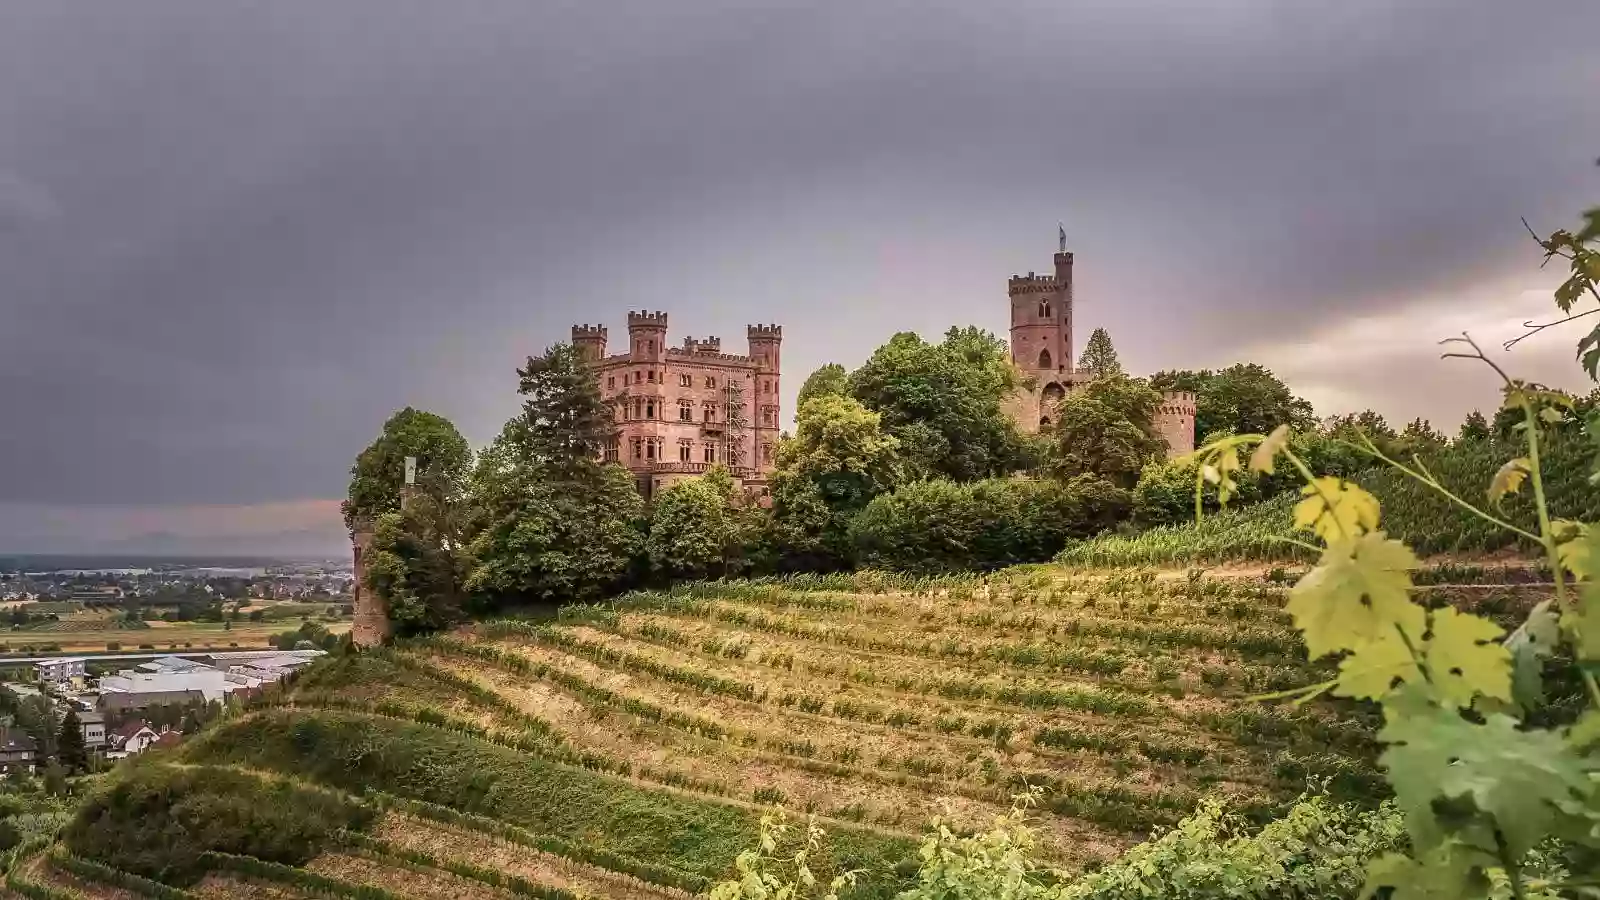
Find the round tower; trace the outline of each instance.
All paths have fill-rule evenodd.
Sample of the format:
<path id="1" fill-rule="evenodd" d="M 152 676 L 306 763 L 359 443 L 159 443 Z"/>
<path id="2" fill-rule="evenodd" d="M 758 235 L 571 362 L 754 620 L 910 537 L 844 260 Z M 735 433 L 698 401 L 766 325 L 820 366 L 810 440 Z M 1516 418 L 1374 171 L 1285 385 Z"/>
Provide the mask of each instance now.
<path id="1" fill-rule="evenodd" d="M 641 310 L 637 312 L 630 311 L 627 318 L 630 337 L 630 352 L 634 361 L 661 361 L 665 356 L 668 319 L 666 312 L 657 311 L 653 312 Z"/>
<path id="2" fill-rule="evenodd" d="M 1195 440 L 1196 394 L 1188 391 L 1169 391 L 1163 393 L 1163 398 L 1152 421 L 1153 429 L 1166 440 L 1169 459 L 1188 454 L 1194 450 Z"/>
<path id="3" fill-rule="evenodd" d="M 372 522 L 362 520 L 355 523 L 352 532 L 354 583 L 352 587 L 354 618 L 351 635 L 353 643 L 360 648 L 381 646 L 389 636 L 389 623 L 386 605 L 383 598 L 366 586 L 367 559 L 370 555 L 374 536 Z"/>
<path id="4" fill-rule="evenodd" d="M 605 359 L 608 330 L 604 326 L 583 324 L 571 326 L 571 342 L 583 358 L 593 363 Z"/>

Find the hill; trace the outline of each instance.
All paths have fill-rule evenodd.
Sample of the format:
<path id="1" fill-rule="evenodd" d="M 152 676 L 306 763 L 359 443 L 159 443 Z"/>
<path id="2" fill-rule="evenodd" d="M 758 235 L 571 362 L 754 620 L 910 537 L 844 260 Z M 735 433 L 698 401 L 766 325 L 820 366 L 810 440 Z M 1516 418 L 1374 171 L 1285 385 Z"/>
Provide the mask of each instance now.
<path id="1" fill-rule="evenodd" d="M 1152 528 L 1136 534 L 1109 534 L 1070 545 L 1057 558 L 1060 563 L 1084 566 L 1206 565 L 1243 561 L 1308 561 L 1311 554 L 1281 539 L 1291 535 L 1291 507 L 1300 497 L 1289 493 L 1261 503 L 1206 516 L 1202 521 Z M 1461 508 L 1436 491 L 1395 470 L 1380 467 L 1352 478 L 1381 500 L 1384 529 L 1420 553 L 1480 555 L 1505 549 L 1530 550 L 1515 535 Z M 1600 517 L 1600 492 L 1589 482 L 1595 447 L 1577 434 L 1559 434 L 1546 449 L 1542 467 L 1553 517 L 1592 521 Z M 1460 498 L 1484 507 L 1485 490 L 1501 465 L 1524 451 L 1492 440 L 1456 443 L 1422 460 L 1428 471 Z M 1538 531 L 1528 488 L 1506 499 L 1501 515 L 1513 523 Z"/>
<path id="2" fill-rule="evenodd" d="M 768 805 L 816 814 L 830 835 L 819 870 L 864 869 L 857 897 L 891 897 L 917 873 L 916 849 L 931 819 L 946 813 L 959 828 L 985 827 L 1026 783 L 1044 788 L 1037 814 L 1041 858 L 1070 872 L 1095 869 L 1216 797 L 1255 823 L 1285 812 L 1311 779 L 1326 779 L 1332 796 L 1371 806 L 1378 798 L 1370 717 L 1353 706 L 1278 707 L 1245 698 L 1320 680 L 1281 612 L 1285 587 L 1263 579 L 1158 578 L 1152 573 L 1087 574 L 1042 566 L 990 575 L 917 580 L 879 574 L 697 585 L 570 612 L 557 622 L 498 621 L 388 649 L 324 659 L 277 693 L 175 750 L 154 752 L 104 778 L 53 847 L 28 846 L 8 883 L 35 896 L 153 897 L 684 897 L 727 875 Z M 1542 586 L 1427 588 L 1435 600 L 1518 614 Z M 1363 857 L 1346 854 L 1339 866 L 1358 873 Z"/>

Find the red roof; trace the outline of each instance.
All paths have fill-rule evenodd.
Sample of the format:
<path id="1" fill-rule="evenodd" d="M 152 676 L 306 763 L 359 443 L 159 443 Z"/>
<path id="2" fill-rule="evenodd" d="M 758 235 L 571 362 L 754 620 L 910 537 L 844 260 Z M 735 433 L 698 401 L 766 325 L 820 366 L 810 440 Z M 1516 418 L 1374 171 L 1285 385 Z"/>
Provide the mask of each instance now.
<path id="1" fill-rule="evenodd" d="M 112 732 L 125 740 L 130 739 L 143 730 L 148 729 L 154 731 L 145 720 L 135 720 L 126 723 Z"/>
<path id="2" fill-rule="evenodd" d="M 181 733 L 176 731 L 169 731 L 162 734 L 153 744 L 154 746 L 165 747 L 175 746 L 181 743 L 182 737 Z"/>

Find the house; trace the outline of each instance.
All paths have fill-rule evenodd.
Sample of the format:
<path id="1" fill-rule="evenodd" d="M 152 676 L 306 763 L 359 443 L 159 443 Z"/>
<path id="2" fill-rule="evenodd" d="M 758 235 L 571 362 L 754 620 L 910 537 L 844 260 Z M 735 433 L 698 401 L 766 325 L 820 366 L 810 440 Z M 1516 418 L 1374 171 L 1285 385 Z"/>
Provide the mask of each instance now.
<path id="1" fill-rule="evenodd" d="M 34 665 L 38 681 L 58 687 L 82 688 L 86 674 L 84 657 L 62 657 L 42 661 Z"/>
<path id="2" fill-rule="evenodd" d="M 108 756 L 117 758 L 140 753 L 160 739 L 160 734 L 143 720 L 133 720 L 112 731 L 109 744 L 112 749 Z"/>
<path id="3" fill-rule="evenodd" d="M 22 768 L 28 771 L 32 771 L 37 755 L 37 749 L 34 739 L 21 729 L 0 726 L 0 768 L 7 769 Z"/>
<path id="4" fill-rule="evenodd" d="M 108 713 L 132 710 L 147 710 L 156 706 L 202 704 L 209 702 L 206 694 L 199 690 L 131 691 L 119 691 L 107 690 L 100 695 L 99 704 L 101 711 Z"/>
<path id="5" fill-rule="evenodd" d="M 97 710 L 80 711 L 78 715 L 83 735 L 85 748 L 93 752 L 104 751 L 107 745 L 107 739 L 104 714 Z"/>

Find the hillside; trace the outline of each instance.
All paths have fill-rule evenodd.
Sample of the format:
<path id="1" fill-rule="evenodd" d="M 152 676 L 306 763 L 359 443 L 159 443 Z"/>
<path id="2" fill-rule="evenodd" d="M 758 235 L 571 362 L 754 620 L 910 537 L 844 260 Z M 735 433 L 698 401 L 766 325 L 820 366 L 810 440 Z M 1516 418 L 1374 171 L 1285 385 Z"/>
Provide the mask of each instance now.
<path id="1" fill-rule="evenodd" d="M 961 827 L 981 826 L 1006 809 L 1024 782 L 1045 787 L 1038 818 L 1042 857 L 1069 871 L 1091 869 L 1192 812 L 1203 796 L 1219 796 L 1257 822 L 1284 811 L 1312 777 L 1327 777 L 1334 797 L 1376 802 L 1370 726 L 1355 710 L 1325 704 L 1296 709 L 1247 701 L 1245 696 L 1317 681 L 1281 611 L 1285 587 L 1262 579 L 1157 578 L 1151 573 L 1086 574 L 1042 566 L 993 576 L 916 580 L 873 574 L 781 582 L 701 584 L 577 611 L 559 623 L 491 622 L 436 638 L 320 661 L 284 691 L 174 751 L 153 753 L 108 775 L 50 851 L 30 846 L 9 884 L 34 896 L 368 897 L 686 897 L 726 874 L 768 804 L 817 813 L 830 835 L 820 870 L 865 869 L 858 896 L 889 897 L 916 873 L 916 847 L 929 822 L 946 810 Z M 1542 586 L 1429 587 L 1433 598 L 1511 614 L 1526 607 Z"/>
<path id="2" fill-rule="evenodd" d="M 1149 529 L 1137 534 L 1108 534 L 1069 546 L 1058 556 L 1058 562 L 1083 566 L 1203 565 L 1242 561 L 1309 561 L 1309 553 L 1280 539 L 1291 535 L 1291 507 L 1300 497 L 1287 493 L 1258 504 L 1207 515 L 1200 521 Z M 1353 479 L 1382 501 L 1383 529 L 1423 554 L 1481 554 L 1517 547 L 1517 536 L 1465 511 L 1434 490 L 1397 471 L 1379 467 Z M 1595 448 L 1576 433 L 1560 435 L 1546 448 L 1543 469 L 1552 517 L 1591 521 L 1600 518 L 1600 493 L 1589 481 Z M 1483 507 L 1485 489 L 1503 463 L 1525 451 L 1496 442 L 1480 441 L 1454 444 L 1422 460 L 1429 471 L 1457 496 Z M 1506 499 L 1501 515 L 1515 524 L 1537 531 L 1528 488 Z"/>

